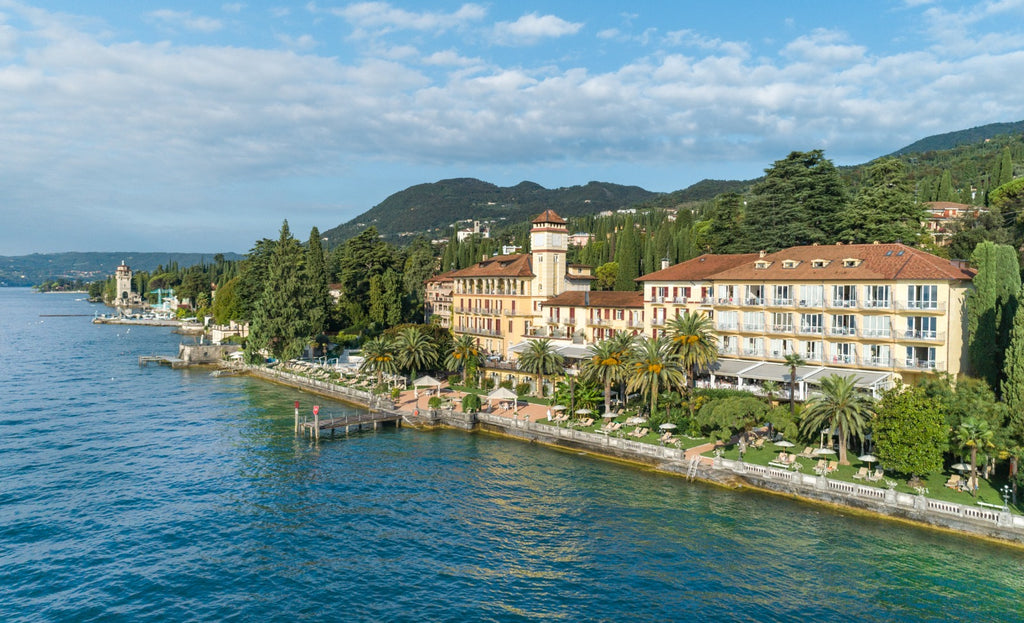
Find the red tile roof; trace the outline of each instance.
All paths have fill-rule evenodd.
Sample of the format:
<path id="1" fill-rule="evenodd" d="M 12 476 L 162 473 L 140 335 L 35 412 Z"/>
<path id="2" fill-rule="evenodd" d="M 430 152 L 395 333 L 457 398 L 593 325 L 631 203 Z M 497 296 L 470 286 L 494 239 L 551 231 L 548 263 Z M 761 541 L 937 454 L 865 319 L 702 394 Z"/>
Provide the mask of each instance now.
<path id="1" fill-rule="evenodd" d="M 576 307 L 643 308 L 643 293 L 628 291 L 568 291 L 541 303 L 541 306 L 553 306 Z"/>
<path id="2" fill-rule="evenodd" d="M 469 267 L 449 273 L 452 279 L 478 277 L 533 277 L 532 266 L 532 256 L 528 254 L 516 254 L 512 255 L 495 256 Z"/>
<path id="3" fill-rule="evenodd" d="M 827 245 L 793 247 L 748 260 L 737 266 L 714 274 L 711 278 L 717 281 L 733 281 L 768 280 L 777 281 L 826 280 L 835 281 L 864 280 L 969 280 L 974 276 L 974 271 L 924 251 L 898 243 L 879 244 Z M 796 263 L 791 267 L 783 267 L 787 261 Z M 768 264 L 763 268 L 757 267 L 762 261 Z M 821 261 L 823 265 L 815 267 L 816 261 Z"/>
<path id="4" fill-rule="evenodd" d="M 448 271 L 443 273 L 439 274 L 425 280 L 425 283 L 442 282 L 449 282 L 453 280 L 453 276 L 456 271 Z"/>
<path id="5" fill-rule="evenodd" d="M 545 211 L 532 221 L 533 224 L 550 223 L 565 225 L 566 221 L 563 219 L 552 210 L 549 209 Z"/>
<path id="6" fill-rule="evenodd" d="M 710 275 L 741 265 L 745 262 L 757 259 L 758 254 L 753 253 L 749 254 L 705 254 L 698 257 L 640 277 L 635 281 L 702 281 L 707 279 Z"/>

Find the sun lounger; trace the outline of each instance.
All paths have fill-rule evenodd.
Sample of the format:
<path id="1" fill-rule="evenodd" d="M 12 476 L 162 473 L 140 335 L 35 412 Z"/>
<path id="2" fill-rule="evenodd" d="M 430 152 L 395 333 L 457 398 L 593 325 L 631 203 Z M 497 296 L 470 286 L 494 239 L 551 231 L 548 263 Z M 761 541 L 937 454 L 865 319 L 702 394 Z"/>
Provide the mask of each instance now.
<path id="1" fill-rule="evenodd" d="M 813 452 L 814 448 L 809 446 L 805 447 L 804 451 L 799 454 L 800 457 L 809 458 L 813 457 Z"/>
<path id="2" fill-rule="evenodd" d="M 838 462 L 836 461 L 829 461 L 828 464 L 828 470 L 829 472 L 833 472 L 837 470 L 838 468 Z"/>
<path id="3" fill-rule="evenodd" d="M 752 447 L 756 449 L 762 449 L 766 441 L 764 437 L 759 437 L 753 442 Z"/>
<path id="4" fill-rule="evenodd" d="M 948 488 L 954 489 L 958 489 L 961 485 L 961 478 L 959 474 L 954 474 L 948 479 L 944 486 Z"/>
<path id="5" fill-rule="evenodd" d="M 854 479 L 862 480 L 867 478 L 869 474 L 869 471 L 867 467 L 861 467 L 853 476 Z"/>
<path id="6" fill-rule="evenodd" d="M 815 471 L 821 473 L 827 470 L 827 460 L 823 459 L 819 459 L 814 468 Z"/>
<path id="7" fill-rule="evenodd" d="M 869 475 L 867 479 L 872 482 L 876 482 L 882 480 L 884 476 L 884 471 L 881 467 L 877 467 L 872 474 Z"/>
<path id="8" fill-rule="evenodd" d="M 580 426 L 583 427 L 589 427 L 593 425 L 595 421 L 591 418 L 586 418 L 580 422 Z"/>

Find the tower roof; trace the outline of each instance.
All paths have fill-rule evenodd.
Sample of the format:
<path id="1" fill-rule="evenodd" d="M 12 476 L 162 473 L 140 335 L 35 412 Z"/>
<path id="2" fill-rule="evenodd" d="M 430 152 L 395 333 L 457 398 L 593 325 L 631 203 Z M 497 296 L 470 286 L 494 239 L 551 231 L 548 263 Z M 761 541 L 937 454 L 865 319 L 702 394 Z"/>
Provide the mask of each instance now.
<path id="1" fill-rule="evenodd" d="M 563 225 L 567 222 L 551 209 L 547 209 L 531 222 L 534 224 L 541 224 L 550 223 Z"/>

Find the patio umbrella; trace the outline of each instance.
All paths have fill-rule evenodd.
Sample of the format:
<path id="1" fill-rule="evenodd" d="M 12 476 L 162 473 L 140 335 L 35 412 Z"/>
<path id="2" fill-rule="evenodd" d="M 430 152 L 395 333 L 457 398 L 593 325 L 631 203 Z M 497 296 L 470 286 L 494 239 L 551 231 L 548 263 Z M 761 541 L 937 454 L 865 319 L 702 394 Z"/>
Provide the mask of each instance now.
<path id="1" fill-rule="evenodd" d="M 781 447 L 787 448 L 788 447 L 794 447 L 795 445 L 794 443 L 784 440 L 780 440 L 782 441 L 775 442 L 774 445 Z"/>
<path id="2" fill-rule="evenodd" d="M 549 408 L 555 412 L 557 412 L 562 411 L 568 408 L 563 405 L 555 405 Z"/>
<path id="3" fill-rule="evenodd" d="M 830 448 L 818 448 L 811 453 L 817 456 L 828 455 L 832 455 L 837 453 Z"/>
<path id="4" fill-rule="evenodd" d="M 958 471 L 964 471 L 970 469 L 970 465 L 969 465 L 962 463 L 958 463 L 953 465 L 952 464 L 951 468 Z"/>
<path id="5" fill-rule="evenodd" d="M 612 412 L 606 412 L 602 414 L 602 418 L 609 419 L 614 418 L 618 415 L 617 414 Z"/>
<path id="6" fill-rule="evenodd" d="M 673 430 L 677 428 L 676 424 L 670 423 L 664 423 L 659 426 L 659 429 L 664 430 Z"/>
<path id="7" fill-rule="evenodd" d="M 858 457 L 859 460 L 870 464 L 878 461 L 877 457 L 870 454 L 866 454 Z"/>
<path id="8" fill-rule="evenodd" d="M 589 409 L 583 408 L 575 410 L 575 414 L 580 415 L 584 415 L 591 414 L 593 411 Z"/>

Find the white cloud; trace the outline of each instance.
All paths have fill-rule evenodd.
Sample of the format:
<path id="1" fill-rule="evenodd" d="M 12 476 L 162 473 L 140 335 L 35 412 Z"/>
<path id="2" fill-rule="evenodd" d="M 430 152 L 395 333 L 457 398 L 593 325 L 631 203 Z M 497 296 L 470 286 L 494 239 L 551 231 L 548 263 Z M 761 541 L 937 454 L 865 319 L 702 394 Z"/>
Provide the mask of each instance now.
<path id="1" fill-rule="evenodd" d="M 440 32 L 460 27 L 484 19 L 487 10 L 479 5 L 470 3 L 464 4 L 454 12 L 447 13 L 428 11 L 418 12 L 397 8 L 386 2 L 359 2 L 340 8 L 324 9 L 328 12 L 346 20 L 357 29 L 357 35 L 378 35 L 398 30 L 407 30 Z M 315 4 L 310 3 L 310 10 L 316 12 L 320 10 Z"/>
<path id="2" fill-rule="evenodd" d="M 246 5 L 240 2 L 235 2 L 229 3 L 222 4 L 221 8 L 223 12 L 230 13 L 240 13 L 244 9 Z"/>
<path id="3" fill-rule="evenodd" d="M 577 34 L 582 28 L 584 24 L 569 22 L 553 15 L 545 15 L 541 16 L 536 13 L 524 15 L 514 22 L 498 22 L 495 26 L 494 31 L 497 42 L 505 45 L 531 45 L 542 39 L 559 37 Z"/>
<path id="4" fill-rule="evenodd" d="M 809 35 L 799 37 L 785 46 L 780 53 L 784 56 L 796 60 L 809 62 L 818 65 L 838 65 L 854 63 L 863 60 L 867 51 L 866 46 L 849 44 L 847 35 L 841 32 L 823 29 L 816 29 Z"/>
<path id="5" fill-rule="evenodd" d="M 160 9 L 147 14 L 151 20 L 170 28 L 179 28 L 194 32 L 211 33 L 221 30 L 224 26 L 221 21 L 213 18 L 201 16 L 193 16 L 190 11 L 178 11 L 167 9 Z"/>
<path id="6" fill-rule="evenodd" d="M 293 36 L 283 33 L 275 34 L 275 38 L 288 48 L 293 50 L 306 51 L 314 49 L 318 44 L 314 37 L 308 34 Z"/>

